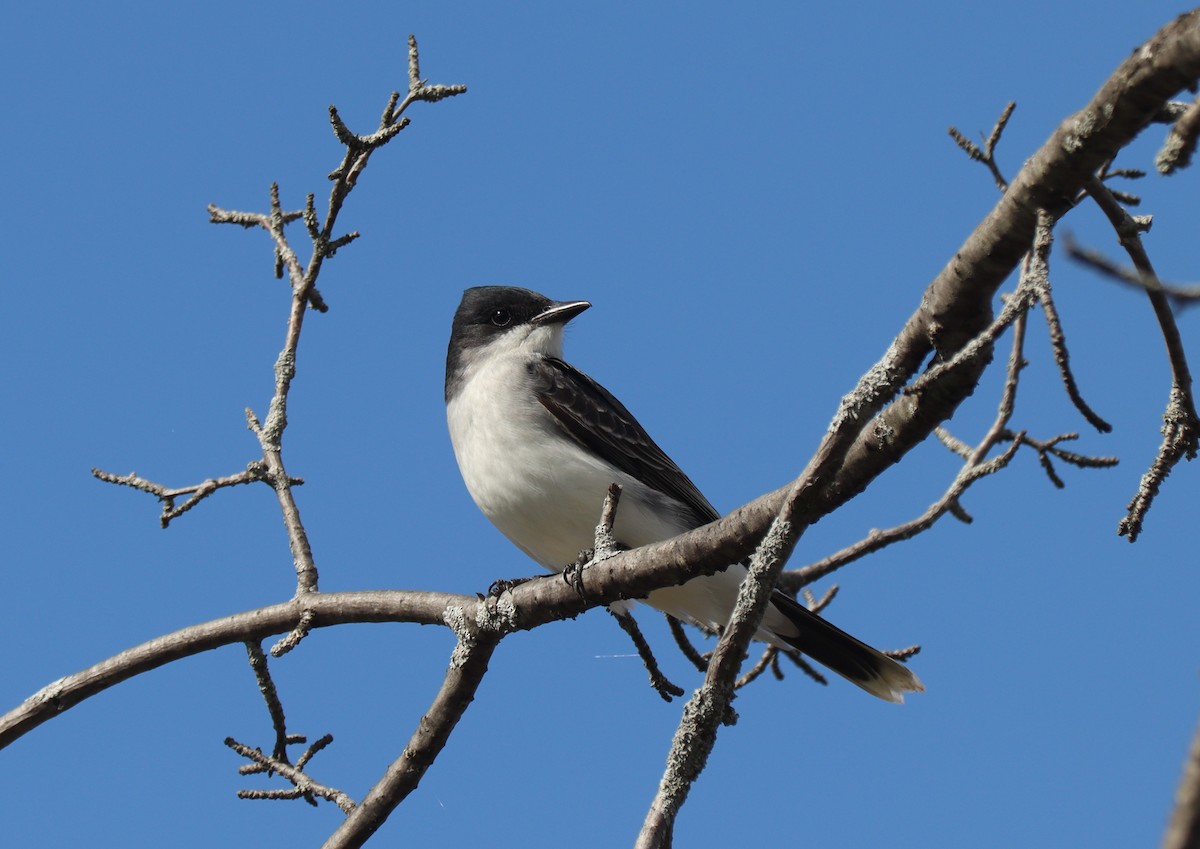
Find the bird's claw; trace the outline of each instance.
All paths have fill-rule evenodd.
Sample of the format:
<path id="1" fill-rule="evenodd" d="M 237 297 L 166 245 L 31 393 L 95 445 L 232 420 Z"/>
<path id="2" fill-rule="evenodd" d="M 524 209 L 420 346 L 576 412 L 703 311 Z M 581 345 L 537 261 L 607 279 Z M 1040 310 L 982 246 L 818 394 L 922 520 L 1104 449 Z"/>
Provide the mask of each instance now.
<path id="1" fill-rule="evenodd" d="M 498 579 L 492 582 L 487 591 L 487 598 L 497 598 L 505 592 L 531 580 L 531 577 L 507 579 Z"/>
<path id="2" fill-rule="evenodd" d="M 566 567 L 561 574 L 565 582 L 569 584 L 580 598 L 586 601 L 588 597 L 584 587 L 583 574 L 584 568 L 591 560 L 593 556 L 593 550 L 582 551 L 576 561 Z"/>

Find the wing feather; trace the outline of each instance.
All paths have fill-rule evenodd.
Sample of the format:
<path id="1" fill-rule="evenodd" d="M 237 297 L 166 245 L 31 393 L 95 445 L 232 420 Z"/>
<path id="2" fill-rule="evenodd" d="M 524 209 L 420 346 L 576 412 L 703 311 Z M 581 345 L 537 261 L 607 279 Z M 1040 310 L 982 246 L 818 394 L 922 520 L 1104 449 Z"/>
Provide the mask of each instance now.
<path id="1" fill-rule="evenodd" d="M 719 518 L 719 514 L 690 480 L 653 440 L 621 402 L 594 380 L 568 364 L 556 358 L 544 357 L 531 363 L 529 367 L 539 401 L 574 439 L 626 474 L 681 503 L 693 514 L 697 527 Z"/>

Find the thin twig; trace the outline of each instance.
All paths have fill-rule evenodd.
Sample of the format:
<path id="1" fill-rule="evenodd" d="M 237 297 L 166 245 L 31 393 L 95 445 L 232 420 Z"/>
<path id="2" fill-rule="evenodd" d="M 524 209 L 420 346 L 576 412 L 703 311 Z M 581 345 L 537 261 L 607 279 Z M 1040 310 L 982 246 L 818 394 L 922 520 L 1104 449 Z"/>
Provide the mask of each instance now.
<path id="1" fill-rule="evenodd" d="M 306 607 L 303 611 L 295 626 L 282 638 L 273 645 L 270 651 L 272 657 L 278 658 L 294 649 L 310 631 L 314 620 L 314 613 L 311 608 Z"/>
<path id="2" fill-rule="evenodd" d="M 953 125 L 947 130 L 956 143 L 972 160 L 980 162 L 986 166 L 992 175 L 998 189 L 1002 193 L 1007 190 L 1008 183 L 1000 171 L 994 157 L 995 149 L 1001 138 L 1003 132 L 1016 107 L 1016 103 L 1010 101 L 1002 111 L 981 148 L 965 136 Z"/>
<path id="3" fill-rule="evenodd" d="M 892 544 L 910 539 L 930 528 L 955 505 L 964 492 L 980 478 L 998 471 L 1009 463 L 1021 443 L 1015 440 L 1005 451 L 989 462 L 982 464 L 970 462 L 964 465 L 945 493 L 928 507 L 924 513 L 912 520 L 884 530 L 873 530 L 863 539 L 821 560 L 796 570 L 790 570 L 781 576 L 780 587 L 788 593 L 827 576 L 838 569 Z"/>
<path id="4" fill-rule="evenodd" d="M 614 482 L 609 485 L 603 502 L 600 521 L 595 530 L 594 535 L 593 561 L 599 561 L 607 559 L 625 548 L 614 536 L 613 530 L 622 492 L 622 488 L 618 483 Z"/>
<path id="5" fill-rule="evenodd" d="M 172 520 L 193 508 L 202 500 L 220 489 L 266 480 L 268 476 L 265 464 L 261 461 L 252 461 L 247 466 L 246 470 L 229 476 L 208 479 L 198 484 L 173 489 L 140 477 L 134 472 L 122 476 L 93 467 L 91 473 L 99 480 L 117 485 L 127 486 L 156 496 L 164 505 L 160 520 L 161 527 L 166 528 Z M 289 478 L 290 485 L 302 485 L 304 481 L 300 478 Z M 176 500 L 183 495 L 191 496 L 177 507 Z"/>
<path id="6" fill-rule="evenodd" d="M 1035 299 L 1033 288 L 1019 286 L 1016 292 L 1006 299 L 999 315 L 984 329 L 958 350 L 955 355 L 932 366 L 903 390 L 904 395 L 917 395 L 925 391 L 933 384 L 965 366 L 976 364 L 981 357 L 988 356 L 992 345 L 1002 332 L 1020 317 L 1024 316 Z"/>
<path id="7" fill-rule="evenodd" d="M 776 646 L 767 646 L 755 664 L 738 678 L 734 685 L 734 689 L 741 689 L 755 680 L 768 669 L 773 669 L 777 679 L 782 680 L 783 676 L 777 664 L 777 657 L 780 651 Z"/>
<path id="8" fill-rule="evenodd" d="M 1051 482 L 1057 488 L 1061 489 L 1065 487 L 1065 483 L 1056 471 L 1051 458 L 1055 458 L 1081 469 L 1095 469 L 1112 468 L 1119 464 L 1119 458 L 1112 456 L 1101 456 L 1085 455 L 1059 448 L 1060 443 L 1078 439 L 1078 433 L 1064 433 L 1047 440 L 1038 440 L 1023 432 L 1017 434 L 1005 428 L 998 437 L 1002 441 L 1011 440 L 1030 447 L 1037 453 L 1039 461 Z"/>
<path id="9" fill-rule="evenodd" d="M 1200 417 L 1197 413 L 1192 386 L 1192 379 L 1181 337 L 1168 299 L 1158 282 L 1158 277 L 1144 248 L 1140 235 L 1144 227 L 1120 205 L 1102 181 L 1093 177 L 1087 184 L 1087 191 L 1108 218 L 1141 279 L 1149 282 L 1146 291 L 1166 345 L 1172 380 L 1162 431 L 1164 439 L 1152 464 L 1142 478 L 1137 491 L 1129 503 L 1125 517 L 1118 523 L 1118 534 L 1126 536 L 1132 543 L 1139 536 L 1146 516 L 1163 482 L 1182 458 L 1193 459 L 1200 448 Z"/>
<path id="10" fill-rule="evenodd" d="M 708 666 L 708 655 L 700 652 L 691 642 L 680 620 L 670 615 L 665 615 L 670 631 L 682 653 L 700 672 L 704 672 Z"/>
<path id="11" fill-rule="evenodd" d="M 1180 286 L 1144 278 L 1136 270 L 1120 266 L 1102 253 L 1079 245 L 1068 237 L 1063 238 L 1064 247 L 1068 255 L 1074 260 L 1112 279 L 1142 291 L 1160 290 L 1169 300 L 1173 309 L 1179 311 L 1200 302 L 1200 285 Z"/>
<path id="12" fill-rule="evenodd" d="M 1038 287 L 1037 298 L 1042 307 L 1047 323 L 1053 356 L 1060 373 L 1060 377 L 1069 398 L 1081 415 L 1100 433 L 1109 433 L 1112 429 L 1112 425 L 1095 413 L 1083 398 L 1074 375 L 1070 367 L 1069 354 L 1062 325 L 1047 277 L 1045 287 Z"/>
<path id="13" fill-rule="evenodd" d="M 260 643 L 255 641 L 246 641 L 246 646 L 249 662 L 270 715 L 276 739 L 273 749 L 273 757 L 286 762 L 289 739 L 286 727 L 286 720 L 282 704 L 270 673 L 267 658 L 263 652 Z"/>
<path id="14" fill-rule="evenodd" d="M 685 691 L 669 680 L 661 670 L 649 644 L 640 630 L 633 616 L 624 610 L 615 610 L 610 607 L 608 611 L 632 640 L 649 676 L 651 685 L 664 701 L 670 702 L 675 697 L 682 696 Z"/>
<path id="15" fill-rule="evenodd" d="M 781 651 L 778 656 L 786 657 L 804 674 L 814 682 L 825 687 L 828 683 L 828 680 L 819 670 L 809 663 L 804 655 L 797 651 Z"/>

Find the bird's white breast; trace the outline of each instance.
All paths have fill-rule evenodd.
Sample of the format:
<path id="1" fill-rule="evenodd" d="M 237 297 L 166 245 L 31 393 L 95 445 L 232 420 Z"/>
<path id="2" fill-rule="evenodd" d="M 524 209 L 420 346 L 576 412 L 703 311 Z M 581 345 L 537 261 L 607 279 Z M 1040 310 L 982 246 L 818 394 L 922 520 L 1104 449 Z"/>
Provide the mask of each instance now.
<path id="1" fill-rule="evenodd" d="M 529 354 L 515 353 L 478 358 L 470 365 L 465 381 L 447 407 L 449 431 L 465 484 L 479 508 L 506 537 L 546 568 L 559 571 L 575 560 L 581 550 L 591 548 L 608 484 L 619 482 L 624 488 L 615 531 L 621 542 L 632 547 L 664 539 L 687 529 L 686 523 L 673 523 L 647 507 L 662 498 L 628 476 L 614 470 L 582 449 L 536 398 L 527 367 Z"/>

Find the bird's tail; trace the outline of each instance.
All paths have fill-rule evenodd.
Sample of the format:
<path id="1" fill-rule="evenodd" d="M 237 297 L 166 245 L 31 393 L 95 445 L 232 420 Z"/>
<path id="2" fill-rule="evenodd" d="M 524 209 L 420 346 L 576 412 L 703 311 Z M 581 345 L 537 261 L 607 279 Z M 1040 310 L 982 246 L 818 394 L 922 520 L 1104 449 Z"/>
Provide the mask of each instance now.
<path id="1" fill-rule="evenodd" d="M 892 702 L 903 702 L 903 693 L 924 691 L 924 686 L 915 674 L 904 665 L 834 626 L 787 595 L 777 591 L 772 598 L 772 604 L 795 628 L 797 634 L 775 633 L 779 639 L 877 697 Z"/>

